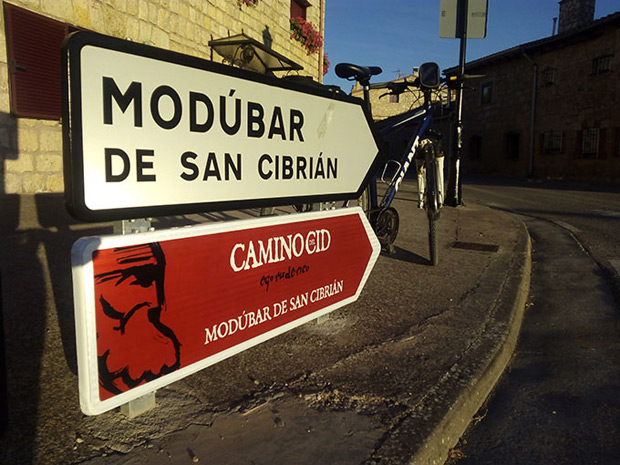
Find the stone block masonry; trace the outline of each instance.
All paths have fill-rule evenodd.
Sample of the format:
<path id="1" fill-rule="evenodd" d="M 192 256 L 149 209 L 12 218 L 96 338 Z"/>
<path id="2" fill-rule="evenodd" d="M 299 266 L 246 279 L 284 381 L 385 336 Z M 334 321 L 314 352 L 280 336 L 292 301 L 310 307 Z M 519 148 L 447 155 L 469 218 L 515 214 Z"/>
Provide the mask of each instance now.
<path id="1" fill-rule="evenodd" d="M 240 4 L 234 0 L 13 0 L 11 4 L 48 18 L 80 28 L 216 61 L 223 61 L 220 56 L 212 52 L 208 44 L 210 40 L 237 34 L 242 32 L 261 42 L 270 42 L 274 51 L 287 57 L 303 66 L 302 75 L 308 75 L 318 81 L 322 80 L 322 51 L 309 55 L 300 43 L 290 38 L 290 0 L 259 0 L 253 5 Z M 61 121 L 14 117 L 11 110 L 9 77 L 4 10 L 0 9 L 2 14 L 0 26 L 0 41 L 5 42 L 0 48 L 0 193 L 14 194 L 52 192 L 62 192 L 64 188 L 62 170 L 62 128 Z M 324 1 L 318 0 L 307 8 L 307 20 L 313 23 L 316 29 L 323 31 Z"/>

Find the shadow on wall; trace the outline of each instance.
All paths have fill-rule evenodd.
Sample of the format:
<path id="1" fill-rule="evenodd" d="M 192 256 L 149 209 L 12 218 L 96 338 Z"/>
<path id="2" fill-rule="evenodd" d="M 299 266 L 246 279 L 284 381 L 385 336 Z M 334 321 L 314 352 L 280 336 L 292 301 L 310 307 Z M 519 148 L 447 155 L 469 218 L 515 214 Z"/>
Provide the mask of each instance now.
<path id="1" fill-rule="evenodd" d="M 0 114 L 0 310 L 0 463 L 50 463 L 46 454 L 53 453 L 57 456 L 70 453 L 72 447 L 57 436 L 76 426 L 82 417 L 79 409 L 70 253 L 72 244 L 80 237 L 87 235 L 111 234 L 111 224 L 85 225 L 73 220 L 65 210 L 63 194 L 8 194 L 19 188 L 9 176 L 20 164 L 16 119 L 6 114 Z M 68 457 L 58 457 L 59 463 L 67 463 Z M 29 167 L 24 163 L 23 170 Z M 7 164 L 12 165 L 9 172 Z"/>
<path id="2" fill-rule="evenodd" d="M 271 49 L 272 48 L 273 40 L 272 36 L 270 32 L 269 27 L 268 25 L 265 25 L 265 29 L 264 29 L 262 34 L 263 38 L 263 42 L 265 46 Z"/>
<path id="3" fill-rule="evenodd" d="M 19 198 L 17 195 L 6 195 L 6 160 L 13 160 L 17 159 L 18 153 L 16 128 L 17 124 L 16 119 L 9 114 L 0 111 L 0 197 L 0 216 L 1 218 L 0 223 L 2 228 L 6 227 L 12 230 L 16 229 L 18 224 Z M 7 387 L 7 371 L 6 362 L 3 317 L 3 307 L 2 274 L 4 266 L 0 266 L 0 271 L 0 436 L 3 436 L 7 428 L 8 416 Z"/>
<path id="4" fill-rule="evenodd" d="M 19 152 L 18 148 L 17 127 L 17 119 L 8 113 L 0 112 L 0 194 L 5 194 L 7 191 L 6 181 L 7 177 L 7 161 L 13 160 L 17 160 Z M 3 216 L 3 221 L 7 220 Z M 2 213 L 5 213 L 3 209 Z M 11 220 L 14 218 L 8 218 Z"/>

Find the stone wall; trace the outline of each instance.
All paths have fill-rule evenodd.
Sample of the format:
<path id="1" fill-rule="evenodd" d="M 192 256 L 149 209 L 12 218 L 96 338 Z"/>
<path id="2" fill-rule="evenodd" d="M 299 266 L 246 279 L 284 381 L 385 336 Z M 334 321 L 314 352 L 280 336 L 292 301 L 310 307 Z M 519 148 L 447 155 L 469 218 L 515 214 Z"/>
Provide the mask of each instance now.
<path id="1" fill-rule="evenodd" d="M 314 80 L 322 81 L 322 51 L 309 56 L 300 43 L 290 38 L 290 0 L 259 0 L 253 5 L 239 5 L 236 0 L 11 0 L 10 3 L 56 20 L 89 30 L 215 61 L 222 61 L 221 57 L 211 52 L 208 41 L 242 32 L 263 43 L 266 36 L 271 37 L 273 50 L 291 59 L 304 67 L 300 74 L 312 76 Z M 4 15 L 2 14 L 0 28 L 0 137 L 0 193 L 63 192 L 62 163 L 61 124 L 57 121 L 23 118 L 16 118 L 11 115 Z M 324 15 L 324 0 L 317 0 L 307 9 L 307 20 L 313 23 L 316 29 L 323 31 Z"/>

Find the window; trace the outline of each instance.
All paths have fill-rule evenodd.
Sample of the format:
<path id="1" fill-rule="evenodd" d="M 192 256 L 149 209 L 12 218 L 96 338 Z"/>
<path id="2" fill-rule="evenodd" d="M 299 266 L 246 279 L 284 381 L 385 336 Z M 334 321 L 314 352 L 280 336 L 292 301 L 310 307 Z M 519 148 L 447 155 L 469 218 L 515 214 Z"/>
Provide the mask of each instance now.
<path id="1" fill-rule="evenodd" d="M 481 155 L 482 143 L 482 137 L 478 135 L 474 135 L 469 138 L 469 142 L 468 159 L 475 160 L 480 159 Z"/>
<path id="2" fill-rule="evenodd" d="M 299 17 L 306 19 L 306 11 L 310 4 L 307 0 L 291 0 L 290 7 L 290 18 L 294 18 Z"/>
<path id="3" fill-rule="evenodd" d="M 520 152 L 520 134 L 515 132 L 507 132 L 504 137 L 505 159 L 518 159 Z"/>
<path id="4" fill-rule="evenodd" d="M 562 147 L 563 133 L 560 131 L 550 131 L 543 133 L 543 153 L 558 153 L 562 152 Z"/>
<path id="5" fill-rule="evenodd" d="M 592 64 L 592 75 L 598 75 L 606 73 L 611 72 L 611 59 L 613 56 L 608 54 L 593 59 Z"/>
<path id="6" fill-rule="evenodd" d="M 542 87 L 549 87 L 555 84 L 556 82 L 556 69 L 551 67 L 547 67 L 543 69 L 542 74 Z"/>
<path id="7" fill-rule="evenodd" d="M 9 71 L 9 81 L 12 113 L 17 116 L 47 119 L 61 119 L 61 80 L 60 51 L 62 42 L 67 33 L 75 30 L 68 25 L 4 2 Z"/>
<path id="8" fill-rule="evenodd" d="M 582 133 L 581 156 L 584 158 L 597 158 L 599 153 L 599 146 L 600 132 L 599 128 L 589 128 L 583 130 Z"/>
<path id="9" fill-rule="evenodd" d="M 493 87 L 493 83 L 491 82 L 486 82 L 488 83 L 483 83 L 481 86 L 481 105 L 490 104 L 492 101 Z"/>

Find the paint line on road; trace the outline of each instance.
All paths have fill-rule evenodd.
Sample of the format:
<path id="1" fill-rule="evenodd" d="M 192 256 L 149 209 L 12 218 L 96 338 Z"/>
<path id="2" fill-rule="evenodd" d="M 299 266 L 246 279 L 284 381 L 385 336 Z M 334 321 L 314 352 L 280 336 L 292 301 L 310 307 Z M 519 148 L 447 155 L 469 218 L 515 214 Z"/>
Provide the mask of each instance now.
<path id="1" fill-rule="evenodd" d="M 566 222 L 559 220 L 552 220 L 554 223 L 568 230 L 573 233 L 577 233 L 581 232 L 581 230 L 570 224 Z"/>
<path id="2" fill-rule="evenodd" d="M 594 210 L 593 212 L 598 214 L 602 216 L 610 217 L 615 218 L 620 218 L 620 211 L 599 210 L 598 210 Z"/>
<path id="3" fill-rule="evenodd" d="M 610 259 L 609 261 L 612 266 L 616 271 L 619 276 L 620 276 L 620 259 Z"/>

